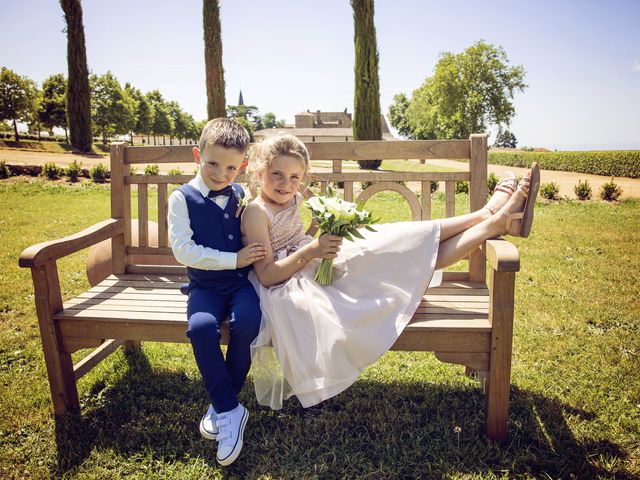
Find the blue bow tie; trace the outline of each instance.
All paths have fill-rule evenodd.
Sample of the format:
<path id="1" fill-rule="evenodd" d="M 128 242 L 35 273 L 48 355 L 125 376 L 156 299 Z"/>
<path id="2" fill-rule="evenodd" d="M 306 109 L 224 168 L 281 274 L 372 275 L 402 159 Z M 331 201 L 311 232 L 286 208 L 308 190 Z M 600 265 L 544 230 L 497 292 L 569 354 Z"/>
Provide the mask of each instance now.
<path id="1" fill-rule="evenodd" d="M 215 190 L 210 190 L 207 197 L 212 198 L 218 196 L 231 196 L 233 189 L 231 185 L 229 185 L 220 190 L 214 191 Z"/>

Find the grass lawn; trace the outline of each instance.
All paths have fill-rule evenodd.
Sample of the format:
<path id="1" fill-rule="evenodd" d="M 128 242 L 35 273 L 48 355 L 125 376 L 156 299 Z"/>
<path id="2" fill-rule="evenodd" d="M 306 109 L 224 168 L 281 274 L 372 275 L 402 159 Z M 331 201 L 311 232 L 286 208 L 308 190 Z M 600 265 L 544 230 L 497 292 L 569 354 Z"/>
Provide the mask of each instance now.
<path id="1" fill-rule="evenodd" d="M 250 380 L 240 396 L 251 412 L 242 455 L 230 468 L 220 469 L 215 462 L 215 444 L 200 437 L 196 426 L 208 403 L 188 344 L 143 343 L 143 355 L 124 355 L 120 350 L 78 382 L 83 415 L 54 421 L 39 337 L 30 272 L 16 267 L 19 254 L 28 245 L 69 234 L 109 217 L 109 189 L 103 185 L 0 181 L 0 478 L 372 478 L 638 478 L 640 474 L 640 258 L 640 200 L 629 200 L 619 204 L 563 202 L 537 205 L 534 230 L 530 239 L 514 239 L 521 255 L 522 270 L 517 277 L 509 441 L 501 445 L 487 441 L 481 434 L 483 395 L 477 383 L 463 375 L 461 367 L 440 363 L 430 353 L 390 352 L 368 369 L 352 388 L 317 407 L 303 410 L 295 400 L 288 401 L 282 411 L 274 412 L 256 405 Z M 88 288 L 84 271 L 85 251 L 58 262 L 64 299 Z M 409 211 L 394 194 L 386 194 L 368 204 L 384 221 L 408 217 Z M 434 217 L 442 214 L 442 195 L 434 194 Z M 459 196 L 460 212 L 467 197 Z"/>

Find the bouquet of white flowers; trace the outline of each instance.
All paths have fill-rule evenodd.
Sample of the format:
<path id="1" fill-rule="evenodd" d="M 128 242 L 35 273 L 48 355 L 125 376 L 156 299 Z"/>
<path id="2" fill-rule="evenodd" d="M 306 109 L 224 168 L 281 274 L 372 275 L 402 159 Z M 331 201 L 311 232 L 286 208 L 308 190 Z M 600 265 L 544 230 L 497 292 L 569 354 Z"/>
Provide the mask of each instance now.
<path id="1" fill-rule="evenodd" d="M 314 196 L 306 202 L 312 213 L 312 217 L 318 222 L 320 230 L 324 233 L 340 236 L 353 242 L 353 237 L 364 238 L 357 229 L 362 226 L 371 231 L 375 231 L 370 225 L 379 221 L 372 217 L 371 213 L 362 209 L 362 205 L 345 201 L 335 196 L 333 190 L 329 187 L 328 196 Z M 333 259 L 326 258 L 321 261 L 320 266 L 314 279 L 321 285 L 330 285 L 332 278 Z"/>

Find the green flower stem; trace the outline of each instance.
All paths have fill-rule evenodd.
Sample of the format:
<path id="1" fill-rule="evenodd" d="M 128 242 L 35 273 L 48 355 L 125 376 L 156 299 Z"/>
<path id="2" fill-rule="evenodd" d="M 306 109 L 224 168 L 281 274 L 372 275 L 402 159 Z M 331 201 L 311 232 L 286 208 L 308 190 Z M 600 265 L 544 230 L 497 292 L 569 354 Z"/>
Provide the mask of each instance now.
<path id="1" fill-rule="evenodd" d="M 321 285 L 330 285 L 332 281 L 332 277 L 333 259 L 323 259 L 314 278 L 317 283 Z"/>

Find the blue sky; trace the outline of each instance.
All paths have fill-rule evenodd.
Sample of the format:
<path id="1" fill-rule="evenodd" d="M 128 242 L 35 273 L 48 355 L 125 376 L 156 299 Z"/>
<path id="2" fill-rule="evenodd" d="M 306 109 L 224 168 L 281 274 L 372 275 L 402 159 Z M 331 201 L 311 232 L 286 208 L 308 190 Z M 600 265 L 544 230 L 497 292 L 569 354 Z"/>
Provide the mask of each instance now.
<path id="1" fill-rule="evenodd" d="M 409 0 L 377 0 L 376 23 L 380 63 L 381 105 L 385 114 L 396 92 L 412 93 L 431 74 L 441 51 L 460 52 L 480 39 L 504 48 L 511 63 L 525 67 L 528 90 L 515 96 L 516 115 L 511 128 L 521 145 L 563 149 L 614 148 L 640 148 L 640 0 L 505 1 L 497 0 L 445 2 Z M 304 110 L 353 111 L 353 21 L 349 0 L 244 0 L 220 0 L 227 103 L 236 103 L 241 88 L 246 103 L 258 106 L 261 113 L 270 111 L 291 123 L 295 114 Z M 89 69 L 99 75 L 110 69 L 122 83 L 128 81 L 145 92 L 158 88 L 168 100 L 175 100 L 198 120 L 206 117 L 201 1 L 139 0 L 83 0 L 83 10 Z M 57 0 L 3 0 L 0 19 L 0 64 L 41 83 L 51 73 L 66 72 L 66 41 L 62 12 Z"/>

